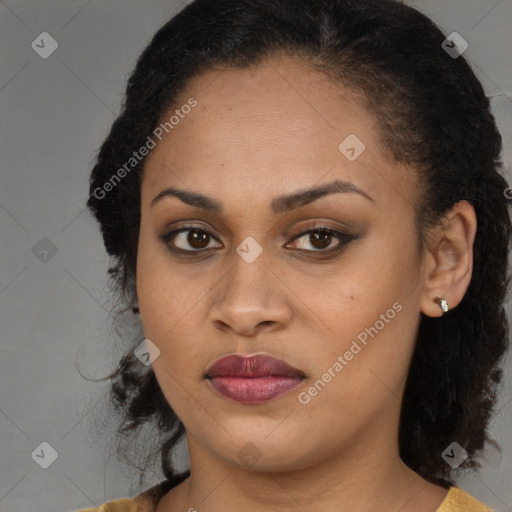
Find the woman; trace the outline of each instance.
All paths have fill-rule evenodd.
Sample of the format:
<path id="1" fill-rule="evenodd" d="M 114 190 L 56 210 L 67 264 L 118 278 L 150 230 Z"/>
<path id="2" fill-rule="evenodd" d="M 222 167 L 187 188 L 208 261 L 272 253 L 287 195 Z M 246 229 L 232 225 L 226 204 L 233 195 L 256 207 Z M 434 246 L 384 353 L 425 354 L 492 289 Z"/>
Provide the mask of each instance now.
<path id="1" fill-rule="evenodd" d="M 308 510 L 433 512 L 491 510 L 453 484 L 451 470 L 478 466 L 477 455 L 484 446 L 508 336 L 505 311 L 511 226 L 506 182 L 500 174 L 501 141 L 483 89 L 460 53 L 460 42 L 447 38 L 424 14 L 393 0 L 195 0 L 163 27 L 142 54 L 128 83 L 124 108 L 102 146 L 91 177 L 89 207 L 99 221 L 108 253 L 115 259 L 111 273 L 125 299 L 139 315 L 146 340 L 137 340 L 111 376 L 115 402 L 126 414 L 119 432 L 124 434 L 154 420 L 162 433 L 161 454 L 165 481 L 135 498 L 108 503 L 97 510 L 216 511 Z M 190 456 L 190 470 L 176 475 L 169 452 L 185 434 Z"/>

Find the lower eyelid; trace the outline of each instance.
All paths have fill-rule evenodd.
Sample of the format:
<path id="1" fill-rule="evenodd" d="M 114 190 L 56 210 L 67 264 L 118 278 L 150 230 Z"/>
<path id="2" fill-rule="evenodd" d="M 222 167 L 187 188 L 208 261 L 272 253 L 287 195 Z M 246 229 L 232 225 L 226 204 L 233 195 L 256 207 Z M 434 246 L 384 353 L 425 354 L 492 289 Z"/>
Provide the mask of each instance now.
<path id="1" fill-rule="evenodd" d="M 195 231 L 206 234 L 213 240 L 219 243 L 217 239 L 211 232 L 207 230 L 202 228 L 190 227 L 182 227 L 160 236 L 161 240 L 172 250 L 177 252 L 186 253 L 196 253 L 205 252 L 211 250 L 211 248 L 209 249 L 204 248 L 200 249 L 183 249 L 176 247 L 171 247 L 170 244 L 179 234 L 188 232 Z"/>
<path id="2" fill-rule="evenodd" d="M 304 231 L 296 235 L 292 238 L 291 242 L 298 240 L 306 236 L 314 233 L 318 231 L 323 232 L 327 232 L 334 238 L 338 240 L 338 244 L 333 247 L 328 248 L 323 250 L 318 250 L 298 249 L 307 252 L 312 252 L 323 253 L 327 254 L 343 247 L 356 238 L 356 236 L 351 234 L 346 233 L 329 228 L 315 228 Z"/>
<path id="3" fill-rule="evenodd" d="M 318 231 L 323 231 L 327 232 L 335 238 L 338 239 L 338 244 L 334 247 L 323 250 L 297 249 L 301 251 L 313 253 L 323 253 L 327 254 L 342 248 L 355 238 L 355 235 L 342 232 L 329 227 L 318 226 L 313 228 L 302 231 L 294 235 L 288 243 L 290 243 L 301 238 Z M 183 226 L 183 227 L 162 235 L 159 237 L 171 251 L 183 254 L 190 253 L 204 253 L 215 248 L 189 249 L 183 249 L 175 247 L 171 247 L 169 244 L 177 235 L 191 231 L 197 231 L 209 235 L 212 239 L 218 243 L 220 243 L 214 235 L 208 230 L 192 226 Z"/>

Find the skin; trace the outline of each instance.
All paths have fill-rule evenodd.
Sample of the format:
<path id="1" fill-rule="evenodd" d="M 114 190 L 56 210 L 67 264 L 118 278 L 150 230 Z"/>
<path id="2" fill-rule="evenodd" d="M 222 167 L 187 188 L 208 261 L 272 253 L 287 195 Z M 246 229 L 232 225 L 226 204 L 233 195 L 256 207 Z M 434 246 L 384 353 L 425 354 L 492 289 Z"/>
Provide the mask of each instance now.
<path id="1" fill-rule="evenodd" d="M 421 313 L 437 318 L 443 313 L 434 298 L 441 295 L 452 309 L 461 301 L 471 278 L 476 217 L 473 208 L 464 201 L 454 206 L 442 225 L 430 230 L 427 248 L 419 254 L 413 207 L 418 198 L 414 172 L 391 162 L 379 141 L 375 120 L 357 96 L 301 62 L 288 57 L 275 57 L 246 70 L 212 70 L 191 80 L 174 108 L 180 108 L 192 95 L 199 103 L 156 147 L 147 158 L 141 188 L 141 220 L 137 267 L 137 293 L 145 335 L 161 350 L 152 365 L 165 397 L 186 427 L 192 476 L 166 494 L 157 504 L 157 512 L 184 510 L 216 511 L 436 511 L 448 491 L 421 478 L 400 460 L 397 438 L 401 400 Z M 218 395 L 204 378 L 205 369 L 218 358 L 234 353 L 272 355 L 305 372 L 306 378 L 299 387 L 262 405 L 242 405 Z M 348 349 L 361 332 L 373 325 L 397 302 L 402 308 L 307 405 L 299 402 L 298 394 L 309 389 Z M 337 180 L 350 181 L 373 199 L 353 192 L 331 193 L 290 211 L 275 213 L 269 208 L 274 198 Z M 222 204 L 222 213 L 212 213 L 168 195 L 151 205 L 152 199 L 169 186 L 206 195 Z M 341 242 L 334 236 L 323 245 L 307 234 L 294 239 L 299 229 L 326 226 L 356 235 L 339 253 L 325 253 Z M 212 233 L 192 246 L 185 232 L 174 239 L 174 247 L 206 254 L 175 255 L 160 237 L 189 223 Z M 355 134 L 367 147 L 355 161 L 349 161 L 337 148 L 349 134 Z M 249 264 L 235 250 L 250 235 L 262 247 L 262 253 Z M 237 454 L 249 441 L 256 449 L 252 466 L 244 462 Z"/>

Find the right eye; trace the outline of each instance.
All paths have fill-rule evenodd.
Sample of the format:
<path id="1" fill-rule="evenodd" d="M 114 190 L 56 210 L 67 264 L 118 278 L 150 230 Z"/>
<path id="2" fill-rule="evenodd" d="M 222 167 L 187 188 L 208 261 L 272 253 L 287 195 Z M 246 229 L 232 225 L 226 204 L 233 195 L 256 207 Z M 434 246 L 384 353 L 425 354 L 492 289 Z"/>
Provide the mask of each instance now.
<path id="1" fill-rule="evenodd" d="M 200 252 L 207 248 L 209 243 L 213 239 L 215 239 L 211 233 L 205 229 L 195 226 L 185 226 L 179 229 L 174 230 L 165 234 L 160 237 L 169 248 L 172 251 L 185 253 Z"/>

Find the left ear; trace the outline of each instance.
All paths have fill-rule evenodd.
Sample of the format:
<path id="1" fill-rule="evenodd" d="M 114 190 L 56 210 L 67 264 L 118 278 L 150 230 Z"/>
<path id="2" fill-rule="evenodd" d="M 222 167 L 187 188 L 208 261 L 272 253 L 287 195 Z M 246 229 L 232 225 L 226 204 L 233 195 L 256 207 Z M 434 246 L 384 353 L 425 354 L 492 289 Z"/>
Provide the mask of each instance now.
<path id="1" fill-rule="evenodd" d="M 429 236 L 429 245 L 425 255 L 425 268 L 426 276 L 420 303 L 422 312 L 426 315 L 432 317 L 438 317 L 444 314 L 436 300 L 437 296 L 447 301 L 448 308 L 452 309 L 460 303 L 471 281 L 473 262 L 473 246 L 477 225 L 476 215 L 473 206 L 464 200 L 455 204 L 443 218 L 441 224 L 433 228 Z"/>

